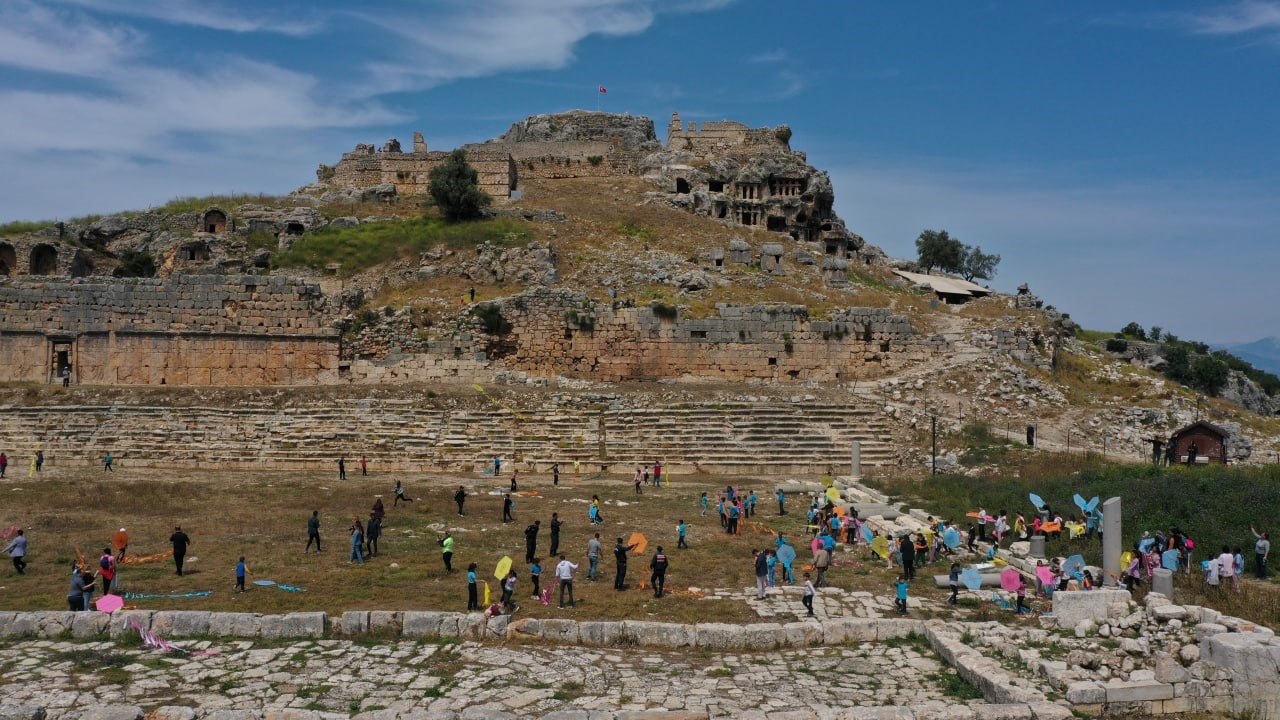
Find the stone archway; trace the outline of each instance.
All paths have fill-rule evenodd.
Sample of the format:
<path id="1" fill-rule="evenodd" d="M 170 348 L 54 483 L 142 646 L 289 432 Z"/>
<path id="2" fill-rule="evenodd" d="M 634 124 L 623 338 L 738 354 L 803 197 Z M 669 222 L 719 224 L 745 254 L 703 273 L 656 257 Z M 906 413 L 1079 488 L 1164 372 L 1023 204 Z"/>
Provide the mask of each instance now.
<path id="1" fill-rule="evenodd" d="M 29 264 L 29 274 L 34 275 L 53 275 L 57 273 L 58 252 L 53 246 L 45 244 L 39 244 L 32 249 Z"/>
<path id="2" fill-rule="evenodd" d="M 15 249 L 10 243 L 0 243 L 0 276 L 9 276 L 17 273 L 17 261 Z"/>
<path id="3" fill-rule="evenodd" d="M 211 233 L 223 233 L 227 231 L 228 227 L 228 217 L 225 212 L 217 208 L 211 208 L 202 215 L 200 231 Z"/>

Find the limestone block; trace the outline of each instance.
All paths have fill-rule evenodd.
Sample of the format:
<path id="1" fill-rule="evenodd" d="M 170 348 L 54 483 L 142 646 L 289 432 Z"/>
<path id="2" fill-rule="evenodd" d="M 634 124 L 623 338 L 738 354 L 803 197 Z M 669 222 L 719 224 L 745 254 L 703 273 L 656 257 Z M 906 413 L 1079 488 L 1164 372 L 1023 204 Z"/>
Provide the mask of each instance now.
<path id="1" fill-rule="evenodd" d="M 326 613 L 321 612 L 298 612 L 281 615 L 265 615 L 260 618 L 261 637 L 269 639 L 288 638 L 320 638 L 324 636 L 327 619 Z"/>
<path id="2" fill-rule="evenodd" d="M 446 613 L 435 611 L 407 611 L 402 614 L 402 634 L 406 637 L 411 637 L 415 638 L 444 636 L 441 630 L 441 625 L 444 615 L 455 615 L 455 613 Z M 453 637 L 457 635 L 457 625 L 455 620 Z"/>
<path id="3" fill-rule="evenodd" d="M 210 618 L 208 634 L 219 637 L 239 637 L 248 638 L 257 637 L 260 633 L 260 615 L 253 613 L 213 613 Z"/>
<path id="4" fill-rule="evenodd" d="M 136 624 L 141 629 L 150 629 L 153 617 L 156 611 L 146 610 L 128 610 L 112 613 L 109 629 L 111 639 L 117 639 L 136 634 L 137 630 L 129 626 Z"/>
<path id="5" fill-rule="evenodd" d="M 338 625 L 339 632 L 344 635 L 358 635 L 368 632 L 370 611 L 345 611 L 339 620 Z"/>
<path id="6" fill-rule="evenodd" d="M 583 645 L 598 646 L 616 646 L 623 635 L 623 624 L 618 622 L 604 622 L 588 621 L 578 623 L 580 641 Z"/>
<path id="7" fill-rule="evenodd" d="M 371 611 L 369 614 L 369 632 L 388 634 L 394 636 L 400 635 L 402 630 L 402 613 L 397 611 Z"/>
<path id="8" fill-rule="evenodd" d="M 110 614 L 103 612 L 83 612 L 74 614 L 71 629 L 72 636 L 78 639 L 93 639 L 107 632 L 110 621 Z"/>
<path id="9" fill-rule="evenodd" d="M 822 624 L 815 620 L 786 623 L 782 626 L 785 638 L 784 643 L 786 647 L 797 648 L 814 647 L 823 644 L 824 636 L 824 630 Z"/>
<path id="10" fill-rule="evenodd" d="M 1113 618 L 1122 617 L 1128 613 L 1128 607 L 1131 597 L 1128 591 L 1121 589 L 1100 589 L 1091 591 L 1058 591 L 1053 594 L 1053 613 L 1060 627 L 1073 628 L 1085 620 L 1091 620 L 1097 623 Z"/>
<path id="11" fill-rule="evenodd" d="M 1177 620 L 1181 621 L 1190 617 L 1185 608 L 1179 605 L 1167 604 L 1149 608 L 1149 612 L 1152 617 L 1161 622 L 1167 622 L 1171 620 Z"/>
<path id="12" fill-rule="evenodd" d="M 1138 702 L 1173 699 L 1173 685 L 1153 681 L 1122 682 L 1112 683 L 1105 686 L 1107 703 L 1128 702 Z"/>
<path id="13" fill-rule="evenodd" d="M 843 708 L 838 716 L 843 720 L 915 720 L 915 714 L 910 708 L 903 706 L 864 706 Z"/>
<path id="14" fill-rule="evenodd" d="M 145 714 L 143 708 L 133 705 L 90 705 L 78 711 L 78 717 L 82 720 L 143 720 Z"/>
<path id="15" fill-rule="evenodd" d="M 1222 633 L 1227 633 L 1228 629 L 1224 626 L 1220 624 L 1212 622 L 1203 622 L 1196 626 L 1195 631 L 1198 640 L 1203 643 L 1205 639 L 1210 636 Z"/>
<path id="16" fill-rule="evenodd" d="M 325 716 L 318 712 L 313 710 L 309 710 L 292 708 L 276 708 L 264 710 L 261 716 L 263 720 L 323 720 Z"/>
<path id="17" fill-rule="evenodd" d="M 738 649 L 743 647 L 745 638 L 740 626 L 722 623 L 705 623 L 697 626 L 696 633 L 696 646 L 701 648 L 718 649 Z"/>
<path id="18" fill-rule="evenodd" d="M 152 710 L 147 713 L 146 720 L 194 720 L 195 716 L 195 712 L 193 708 L 184 706 L 162 706 Z"/>
<path id="19" fill-rule="evenodd" d="M 781 624 L 775 623 L 752 623 L 741 627 L 741 633 L 743 646 L 754 650 L 770 650 L 784 647 L 786 636 Z"/>
<path id="20" fill-rule="evenodd" d="M 847 618 L 849 619 L 831 619 L 822 621 L 824 637 L 822 642 L 829 645 L 848 643 L 867 643 L 876 641 L 876 625 L 873 620 Z"/>
<path id="21" fill-rule="evenodd" d="M 579 624 L 575 621 L 562 619 L 543 620 L 544 636 L 547 640 L 569 644 L 578 644 L 580 640 Z"/>
<path id="22" fill-rule="evenodd" d="M 1033 715 L 1030 705 L 1023 703 L 997 703 L 984 706 L 981 713 L 983 720 L 1033 720 Z"/>
<path id="23" fill-rule="evenodd" d="M 153 617 L 150 631 L 161 637 L 185 637 L 209 634 L 209 625 L 211 613 L 207 611 L 157 611 Z"/>
<path id="24" fill-rule="evenodd" d="M 510 616 L 506 615 L 498 615 L 488 619 L 486 626 L 486 639 L 505 638 Z"/>
<path id="25" fill-rule="evenodd" d="M 912 634 L 922 634 L 926 631 L 924 621 L 917 620 L 882 618 L 872 621 L 875 628 L 875 639 L 882 642 L 888 640 L 902 638 Z"/>
<path id="26" fill-rule="evenodd" d="M 1155 654 L 1155 667 L 1153 679 L 1166 683 L 1183 683 L 1189 680 L 1190 676 L 1186 669 L 1171 655 L 1167 653 L 1162 652 Z"/>
<path id="27" fill-rule="evenodd" d="M 1059 704 L 1048 702 L 1042 702 L 1038 703 L 1029 703 L 1028 706 L 1032 713 L 1034 720 L 1070 720 L 1073 715 L 1070 709 Z"/>
<path id="28" fill-rule="evenodd" d="M 635 621 L 628 620 L 622 623 L 622 642 L 644 646 L 671 648 L 688 647 L 694 645 L 696 640 L 696 626 L 674 623 Z"/>
<path id="29" fill-rule="evenodd" d="M 45 720 L 46 714 L 44 708 L 36 706 L 28 705 L 6 704 L 0 703 L 0 720 Z"/>
<path id="30" fill-rule="evenodd" d="M 973 707 L 965 705 L 953 705 L 942 703 L 911 706 L 915 720 L 981 720 L 982 716 Z M 975 707 L 983 707 L 979 705 Z"/>

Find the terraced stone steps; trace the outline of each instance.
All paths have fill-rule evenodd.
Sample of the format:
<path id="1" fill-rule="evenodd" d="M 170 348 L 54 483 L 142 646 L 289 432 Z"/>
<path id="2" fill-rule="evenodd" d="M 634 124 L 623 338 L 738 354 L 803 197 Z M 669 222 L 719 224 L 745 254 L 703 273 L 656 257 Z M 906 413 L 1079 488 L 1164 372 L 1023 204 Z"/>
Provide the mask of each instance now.
<path id="1" fill-rule="evenodd" d="M 41 443 L 50 462 L 90 463 L 109 451 L 123 463 L 146 465 L 187 464 L 223 467 L 261 466 L 329 468 L 344 453 L 353 464 L 361 454 L 370 456 L 380 469 L 474 471 L 501 455 L 507 467 L 545 472 L 552 462 L 581 462 L 586 469 L 620 472 L 661 459 L 680 473 L 698 469 L 715 472 L 815 472 L 846 467 L 851 442 L 860 441 L 864 466 L 893 463 L 889 421 L 874 406 L 808 402 L 710 402 L 703 404 L 603 408 L 568 402 L 535 408 L 487 406 L 451 409 L 415 406 L 412 401 L 360 400 L 301 406 L 173 407 L 138 405 L 68 405 L 49 407 L 10 407 L 0 411 L 0 447 L 19 458 Z M 602 426 L 606 456 L 600 457 Z"/>

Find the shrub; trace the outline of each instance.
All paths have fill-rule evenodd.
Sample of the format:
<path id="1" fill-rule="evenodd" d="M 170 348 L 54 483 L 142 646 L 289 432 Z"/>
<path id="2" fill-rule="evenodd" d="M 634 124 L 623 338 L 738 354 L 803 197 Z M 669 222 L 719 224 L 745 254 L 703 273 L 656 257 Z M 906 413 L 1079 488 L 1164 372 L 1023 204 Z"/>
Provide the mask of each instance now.
<path id="1" fill-rule="evenodd" d="M 471 313 L 480 319 L 486 333 L 493 335 L 502 335 L 510 332 L 513 326 L 503 317 L 500 307 L 494 304 L 484 304 L 476 306 Z"/>
<path id="2" fill-rule="evenodd" d="M 1128 343 L 1125 339 L 1110 338 L 1104 344 L 1105 350 L 1114 353 L 1125 353 L 1128 349 Z"/>
<path id="3" fill-rule="evenodd" d="M 470 220 L 480 217 L 481 209 L 492 202 L 490 196 L 479 188 L 478 175 L 477 171 L 467 163 L 465 151 L 458 149 L 453 151 L 445 162 L 431 170 L 429 174 L 430 187 L 429 193 L 448 221 Z"/>
<path id="4" fill-rule="evenodd" d="M 659 301 L 655 301 L 650 303 L 650 308 L 656 317 L 667 320 L 675 320 L 678 316 L 678 307 Z"/>
<path id="5" fill-rule="evenodd" d="M 598 166 L 603 162 L 603 157 L 599 155 L 587 156 L 587 161 L 593 166 Z"/>
<path id="6" fill-rule="evenodd" d="M 120 257 L 120 263 L 113 272 L 114 277 L 154 277 L 156 273 L 156 267 L 153 257 L 144 251 L 125 250 Z"/>
<path id="7" fill-rule="evenodd" d="M 501 219 L 452 224 L 436 219 L 419 217 L 398 221 L 367 223 L 352 227 L 326 227 L 296 239 L 290 249 L 275 256 L 274 263 L 280 267 L 308 267 L 321 270 L 331 263 L 338 263 L 345 277 L 396 258 L 415 255 L 437 245 L 443 245 L 452 249 L 465 249 L 484 243 L 509 246 L 517 245 L 530 238 L 527 226 L 517 220 Z"/>

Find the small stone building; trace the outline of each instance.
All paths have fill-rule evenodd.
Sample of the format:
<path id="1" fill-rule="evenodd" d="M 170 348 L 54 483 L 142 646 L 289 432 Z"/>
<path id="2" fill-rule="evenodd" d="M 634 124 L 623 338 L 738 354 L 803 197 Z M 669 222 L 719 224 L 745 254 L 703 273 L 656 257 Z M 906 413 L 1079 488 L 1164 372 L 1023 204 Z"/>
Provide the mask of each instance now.
<path id="1" fill-rule="evenodd" d="M 1171 463 L 1188 464 L 1227 464 L 1229 434 L 1225 429 L 1205 421 L 1199 421 L 1174 432 L 1169 441 L 1170 459 Z M 1196 455 L 1191 458 L 1191 450 L 1194 445 Z"/>

